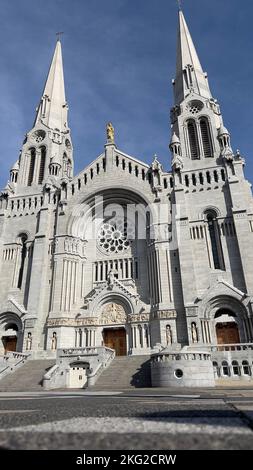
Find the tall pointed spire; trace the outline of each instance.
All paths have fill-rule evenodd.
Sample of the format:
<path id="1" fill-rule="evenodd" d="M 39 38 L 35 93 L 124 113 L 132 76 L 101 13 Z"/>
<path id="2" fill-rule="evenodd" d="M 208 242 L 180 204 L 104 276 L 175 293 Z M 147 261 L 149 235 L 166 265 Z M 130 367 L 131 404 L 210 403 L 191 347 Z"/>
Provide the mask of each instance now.
<path id="1" fill-rule="evenodd" d="M 205 98 L 210 98 L 212 97 L 206 74 L 204 73 L 201 65 L 193 42 L 185 19 L 182 10 L 179 8 L 179 23 L 178 42 L 177 57 L 176 78 L 174 83 L 175 87 L 174 89 L 175 97 L 175 104 L 180 104 L 191 91 Z"/>
<path id="2" fill-rule="evenodd" d="M 66 131 L 68 127 L 67 120 L 67 115 L 68 109 L 65 96 L 64 78 L 61 43 L 58 38 L 56 45 L 52 61 L 42 96 L 38 109 L 35 121 L 35 125 L 41 121 L 42 122 L 51 129 L 57 129 L 60 131 Z"/>

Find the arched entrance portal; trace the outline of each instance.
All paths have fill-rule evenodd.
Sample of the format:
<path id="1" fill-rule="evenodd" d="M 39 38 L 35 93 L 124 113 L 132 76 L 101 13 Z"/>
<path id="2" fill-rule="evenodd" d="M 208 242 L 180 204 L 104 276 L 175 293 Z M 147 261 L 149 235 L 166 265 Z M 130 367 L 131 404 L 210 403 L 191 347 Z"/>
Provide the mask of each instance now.
<path id="1" fill-rule="evenodd" d="M 15 336 L 7 336 L 2 338 L 4 350 L 4 354 L 6 354 L 8 352 L 15 352 L 17 347 L 17 337 Z"/>
<path id="2" fill-rule="evenodd" d="M 102 307 L 100 316 L 101 324 L 103 325 L 102 336 L 104 346 L 115 350 L 115 354 L 118 356 L 123 356 L 127 355 L 127 334 L 125 326 L 127 322 L 127 314 L 126 312 L 127 306 L 122 304 L 122 299 L 115 297 L 111 297 L 110 302 L 107 301 Z"/>
<path id="3" fill-rule="evenodd" d="M 215 323 L 216 330 L 217 344 L 231 344 L 240 343 L 240 338 L 238 326 L 236 319 L 236 315 L 229 310 L 225 309 L 221 309 L 216 312 L 215 316 L 216 324 Z"/>
<path id="4" fill-rule="evenodd" d="M 115 351 L 116 356 L 125 356 L 127 353 L 126 332 L 125 328 L 105 328 L 103 331 L 103 337 L 104 345 L 109 348 L 114 349 Z"/>
<path id="5" fill-rule="evenodd" d="M 6 354 L 8 352 L 22 351 L 22 323 L 19 317 L 15 314 L 11 312 L 7 312 L 0 315 L 0 355 Z"/>
<path id="6" fill-rule="evenodd" d="M 18 328 L 16 324 L 7 324 L 4 329 L 4 331 L 2 334 L 2 341 L 5 355 L 8 352 L 15 352 L 17 349 L 17 336 Z"/>

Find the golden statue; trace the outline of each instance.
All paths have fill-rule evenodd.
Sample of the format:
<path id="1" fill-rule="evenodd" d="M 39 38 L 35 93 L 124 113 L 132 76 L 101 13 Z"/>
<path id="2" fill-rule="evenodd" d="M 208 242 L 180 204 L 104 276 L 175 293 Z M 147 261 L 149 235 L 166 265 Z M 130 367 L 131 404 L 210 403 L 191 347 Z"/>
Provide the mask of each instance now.
<path id="1" fill-rule="evenodd" d="M 114 142 L 114 128 L 111 122 L 110 122 L 106 124 L 108 125 L 106 127 L 107 135 L 107 139 L 110 141 Z"/>

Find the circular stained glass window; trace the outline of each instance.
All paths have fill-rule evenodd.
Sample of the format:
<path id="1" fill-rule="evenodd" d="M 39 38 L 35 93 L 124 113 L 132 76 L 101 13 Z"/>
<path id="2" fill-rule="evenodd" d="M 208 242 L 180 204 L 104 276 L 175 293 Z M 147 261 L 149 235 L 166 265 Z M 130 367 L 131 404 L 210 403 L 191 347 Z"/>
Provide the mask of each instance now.
<path id="1" fill-rule="evenodd" d="M 134 227 L 119 217 L 115 217 L 110 221 L 104 222 L 100 227 L 98 233 L 98 245 L 105 253 L 110 254 L 117 253 L 121 253 L 125 251 L 129 248 L 131 244 L 131 240 L 134 236 Z"/>

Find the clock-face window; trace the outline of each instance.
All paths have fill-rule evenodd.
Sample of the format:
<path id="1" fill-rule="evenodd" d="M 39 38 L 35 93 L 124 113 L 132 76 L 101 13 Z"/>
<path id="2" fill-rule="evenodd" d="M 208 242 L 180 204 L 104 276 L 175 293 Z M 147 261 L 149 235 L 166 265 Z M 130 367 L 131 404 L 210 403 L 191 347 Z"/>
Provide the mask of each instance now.
<path id="1" fill-rule="evenodd" d="M 191 100 L 187 105 L 187 109 L 191 114 L 195 115 L 199 113 L 203 108 L 204 106 L 202 102 L 198 100 Z"/>
<path id="2" fill-rule="evenodd" d="M 32 135 L 32 139 L 36 142 L 39 143 L 43 141 L 45 139 L 46 133 L 44 130 L 39 130 L 35 131 Z"/>

